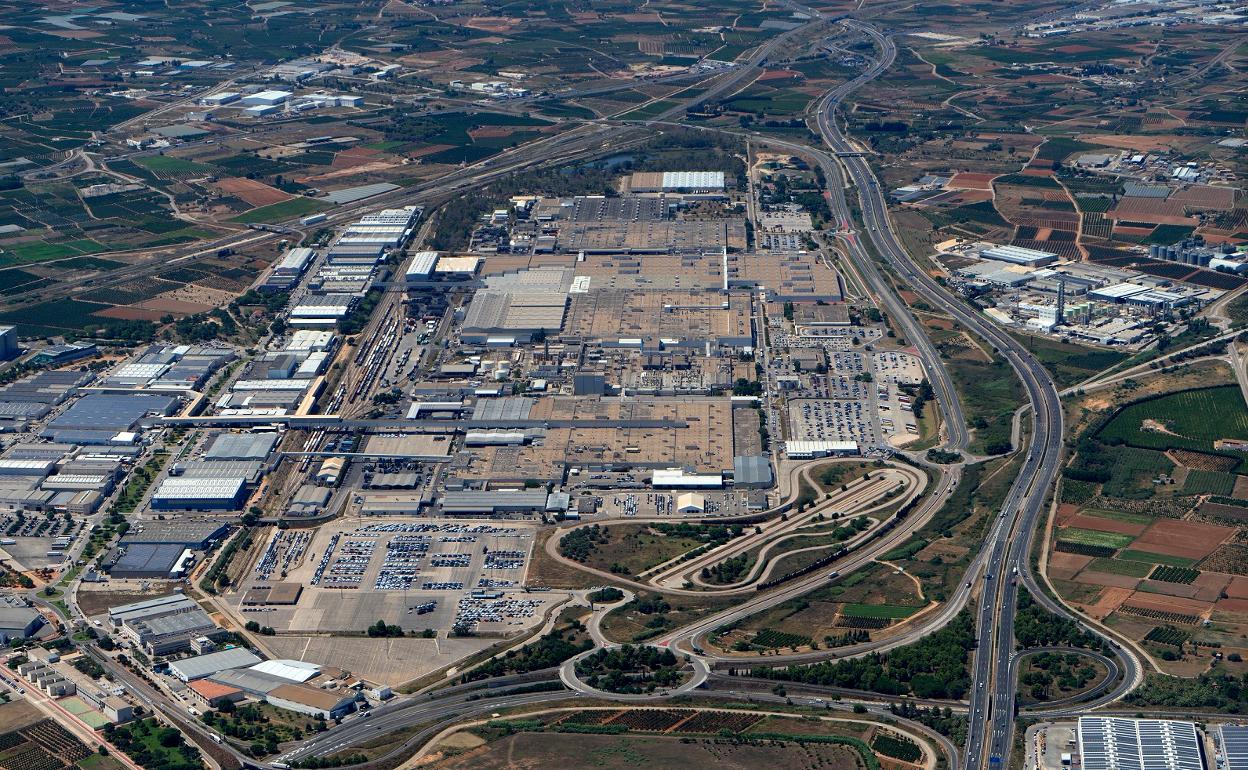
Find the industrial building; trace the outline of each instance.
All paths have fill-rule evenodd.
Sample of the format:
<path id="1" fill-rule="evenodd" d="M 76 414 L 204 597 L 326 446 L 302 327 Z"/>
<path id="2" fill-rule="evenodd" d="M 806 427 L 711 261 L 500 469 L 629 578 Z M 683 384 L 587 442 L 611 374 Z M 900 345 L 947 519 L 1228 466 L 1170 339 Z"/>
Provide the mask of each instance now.
<path id="1" fill-rule="evenodd" d="M 184 683 L 208 677 L 219 672 L 231 669 L 251 667 L 261 662 L 260 658 L 245 648 L 237 647 L 216 652 L 187 658 L 171 662 L 169 666 L 170 672 Z"/>
<path id="2" fill-rule="evenodd" d="M 177 593 L 145 601 L 111 608 L 109 614 L 111 624 L 120 630 L 121 634 L 153 655 L 162 655 L 189 648 L 193 639 L 204 636 L 217 642 L 227 635 L 197 603 Z"/>
<path id="3" fill-rule="evenodd" d="M 271 432 L 253 432 L 249 433 L 221 433 L 214 437 L 204 453 L 205 460 L 250 460 L 257 461 L 266 459 L 278 441 L 278 434 Z"/>
<path id="4" fill-rule="evenodd" d="M 114 579 L 166 579 L 181 576 L 193 560 L 193 555 L 190 550 L 178 543 L 140 544 L 122 544 L 115 548 L 104 561 L 103 568 Z"/>
<path id="5" fill-rule="evenodd" d="M 1081 716 L 1078 723 L 1078 746 L 1083 770 L 1205 770 L 1201 741 L 1193 722 L 1152 719 L 1132 719 L 1113 717 Z"/>
<path id="6" fill-rule="evenodd" d="M 25 606 L 19 598 L 13 597 L 11 601 L 0 602 L 0 644 L 8 644 L 11 639 L 31 638 L 45 623 L 43 615 L 33 607 Z"/>
<path id="7" fill-rule="evenodd" d="M 61 414 L 50 421 L 41 435 L 58 442 L 95 445 L 115 443 L 135 443 L 133 432 L 143 418 L 153 415 L 166 416 L 172 413 L 179 402 L 177 396 L 149 393 L 91 393 L 82 397 Z"/>
<path id="8" fill-rule="evenodd" d="M 547 500 L 547 492 L 541 488 L 533 490 L 475 490 L 447 491 L 440 502 L 443 513 L 450 515 L 477 514 L 532 513 L 544 511 Z"/>
<path id="9" fill-rule="evenodd" d="M 791 459 L 812 459 L 831 456 L 859 455 L 859 444 L 854 441 L 821 441 L 791 440 L 785 442 L 785 448 L 786 456 Z"/>
<path id="10" fill-rule="evenodd" d="M 979 255 L 981 258 L 1031 267 L 1038 267 L 1050 264 L 1057 260 L 1057 255 L 1053 253 L 1010 245 L 996 246 L 982 250 Z"/>
<path id="11" fill-rule="evenodd" d="M 771 487 L 773 482 L 773 474 L 769 458 L 764 455 L 753 455 L 749 456 L 738 456 L 734 458 L 733 484 L 739 488 L 752 488 L 763 489 Z"/>
<path id="12" fill-rule="evenodd" d="M 1248 770 L 1248 726 L 1224 724 L 1218 727 L 1218 734 L 1221 753 L 1226 762 L 1220 766 L 1227 770 Z"/>
<path id="13" fill-rule="evenodd" d="M 725 187 L 725 174 L 721 171 L 670 171 L 668 172 L 638 172 L 631 175 L 629 181 L 629 190 L 636 193 L 649 193 L 672 192 L 691 193 L 722 192 Z"/>
<path id="14" fill-rule="evenodd" d="M 213 510 L 218 511 L 239 510 L 246 498 L 246 479 L 241 477 L 207 478 L 185 477 L 166 477 L 150 497 L 151 508 L 158 510 Z"/>
<path id="15" fill-rule="evenodd" d="M 323 718 L 327 720 L 334 719 L 345 715 L 353 710 L 356 696 L 355 691 L 335 692 L 297 684 L 288 683 L 280 685 L 268 692 L 265 699 L 271 705 L 300 713 Z"/>
<path id="16" fill-rule="evenodd" d="M 256 105 L 263 106 L 268 106 L 279 105 L 290 99 L 293 94 L 291 92 L 278 90 L 267 90 L 243 96 L 241 100 L 242 104 L 250 106 Z"/>

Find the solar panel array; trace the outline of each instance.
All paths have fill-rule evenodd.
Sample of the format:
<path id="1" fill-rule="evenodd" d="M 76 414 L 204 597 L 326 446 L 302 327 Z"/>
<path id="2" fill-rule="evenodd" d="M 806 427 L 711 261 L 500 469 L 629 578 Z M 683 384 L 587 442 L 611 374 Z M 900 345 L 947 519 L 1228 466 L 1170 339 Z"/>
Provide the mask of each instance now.
<path id="1" fill-rule="evenodd" d="M 1146 719 L 1141 720 L 1106 717 L 1085 717 L 1079 719 L 1079 746 L 1083 770 L 1204 770 L 1199 739 L 1193 722 Z M 1244 744 L 1248 748 L 1248 734 Z"/>
<path id="2" fill-rule="evenodd" d="M 1242 725 L 1222 725 L 1220 729 L 1222 751 L 1226 760 L 1226 770 L 1248 770 L 1248 726 Z"/>

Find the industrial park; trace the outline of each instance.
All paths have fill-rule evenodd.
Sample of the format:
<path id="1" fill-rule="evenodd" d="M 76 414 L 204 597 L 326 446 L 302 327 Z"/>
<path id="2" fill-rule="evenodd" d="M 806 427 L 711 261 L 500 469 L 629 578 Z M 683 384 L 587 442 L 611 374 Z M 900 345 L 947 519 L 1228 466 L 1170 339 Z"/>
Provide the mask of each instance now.
<path id="1" fill-rule="evenodd" d="M 1 3 L 8 17 L 0 36 L 0 640 L 0 767 L 15 770 L 452 770 L 535 767 L 912 770 L 1248 770 L 1248 233 L 1245 5 L 1214 0 L 975 3 L 540 2 L 523 8 L 476 0 L 141 4 Z"/>

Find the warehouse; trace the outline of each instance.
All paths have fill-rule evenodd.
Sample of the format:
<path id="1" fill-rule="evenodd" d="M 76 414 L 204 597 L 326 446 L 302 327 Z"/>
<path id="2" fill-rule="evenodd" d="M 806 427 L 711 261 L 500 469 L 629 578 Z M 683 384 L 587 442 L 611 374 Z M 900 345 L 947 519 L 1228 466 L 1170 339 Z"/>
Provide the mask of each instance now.
<path id="1" fill-rule="evenodd" d="M 1016 246 L 1007 245 L 990 247 L 981 251 L 979 256 L 983 259 L 987 259 L 1031 267 L 1038 267 L 1050 264 L 1057 260 L 1057 255 L 1053 253 Z"/>
<path id="2" fill-rule="evenodd" d="M 631 175 L 628 189 L 636 193 L 677 192 L 722 192 L 725 187 L 725 174 L 721 171 L 671 171 L 667 172 L 638 172 Z"/>
<path id="3" fill-rule="evenodd" d="M 216 436 L 204 454 L 205 459 L 212 460 L 264 460 L 269 456 L 279 437 L 275 432 L 253 432 L 251 433 L 224 433 Z"/>
<path id="4" fill-rule="evenodd" d="M 187 689 L 191 694 L 193 700 L 203 708 L 214 709 L 219 708 L 224 702 L 237 703 L 245 698 L 245 693 L 238 688 L 204 679 L 189 682 Z"/>
<path id="5" fill-rule="evenodd" d="M 1078 724 L 1078 744 L 1083 770 L 1204 770 L 1205 766 L 1200 740 L 1194 723 L 1169 720 L 1082 716 Z"/>
<path id="6" fill-rule="evenodd" d="M 653 471 L 651 482 L 653 488 L 719 488 L 723 486 L 723 476 L 719 474 L 693 474 L 687 473 L 681 468 L 673 469 L 657 469 Z"/>
<path id="7" fill-rule="evenodd" d="M 440 502 L 443 512 L 450 515 L 461 514 L 496 514 L 526 512 L 530 513 L 544 511 L 547 499 L 547 493 L 543 488 L 532 490 L 470 490 L 446 492 Z"/>
<path id="8" fill-rule="evenodd" d="M 191 640 L 203 636 L 216 641 L 223 639 L 227 634 L 213 622 L 210 616 L 193 601 L 178 593 L 143 602 L 111 608 L 108 615 L 114 626 L 120 628 L 121 634 L 154 655 L 161 655 L 189 648 Z"/>
<path id="9" fill-rule="evenodd" d="M 151 508 L 158 510 L 239 510 L 246 498 L 246 479 L 241 477 L 208 478 L 170 477 L 163 480 L 151 498 Z"/>
<path id="10" fill-rule="evenodd" d="M 810 441 L 799 440 L 785 442 L 785 449 L 787 457 L 791 459 L 808 459 L 832 456 L 859 455 L 859 446 L 857 442 L 851 441 Z"/>
<path id="11" fill-rule="evenodd" d="M 1218 728 L 1220 738 L 1221 750 L 1225 758 L 1225 770 L 1248 770 L 1248 726 L 1226 724 Z"/>
<path id="12" fill-rule="evenodd" d="M 260 658 L 245 648 L 235 647 L 218 652 L 181 659 L 170 663 L 169 668 L 171 673 L 183 682 L 187 682 L 208 677 L 226 670 L 249 667 L 261 662 Z"/>
<path id="13" fill-rule="evenodd" d="M 286 659 L 274 659 L 264 661 L 251 666 L 251 670 L 281 678 L 293 682 L 302 684 L 318 676 L 322 669 L 318 664 Z"/>
<path id="14" fill-rule="evenodd" d="M 122 545 L 115 549 L 105 561 L 104 569 L 113 579 L 167 579 L 183 560 L 183 555 L 189 551 L 179 544 L 168 543 L 164 544 L 144 544 Z"/>
<path id="15" fill-rule="evenodd" d="M 288 684 L 277 686 L 267 694 L 266 701 L 274 706 L 304 714 L 321 717 L 327 720 L 334 719 L 345 715 L 354 709 L 355 691 L 337 693 L 297 684 Z"/>
<path id="16" fill-rule="evenodd" d="M 435 268 L 439 258 L 439 253 L 435 251 L 422 251 L 414 254 L 405 273 L 405 279 L 408 284 L 424 282 L 429 280 Z"/>
<path id="17" fill-rule="evenodd" d="M 84 396 L 48 424 L 42 435 L 55 441 L 80 444 L 106 444 L 116 441 L 134 443 L 119 435 L 133 431 L 142 418 L 151 415 L 167 416 L 173 412 L 178 403 L 177 397 L 167 395 L 132 393 L 126 394 L 104 393 L 92 393 Z"/>
<path id="18" fill-rule="evenodd" d="M 286 102 L 293 94 L 287 91 L 273 90 L 265 90 L 242 97 L 242 103 L 246 105 L 277 105 Z"/>
<path id="19" fill-rule="evenodd" d="M 214 683 L 238 689 L 252 697 L 263 698 L 271 691 L 277 687 L 290 684 L 287 680 L 247 668 L 245 669 L 229 669 L 209 676 L 206 680 Z"/>
<path id="20" fill-rule="evenodd" d="M 8 644 L 10 640 L 18 638 L 29 638 L 39 630 L 45 623 L 43 615 L 32 607 L 22 606 L 14 606 L 8 603 L 0 603 L 0 644 Z"/>
<path id="21" fill-rule="evenodd" d="M 769 458 L 762 455 L 752 455 L 734 457 L 734 467 L 733 482 L 735 487 L 764 489 L 771 487 L 773 480 L 773 475 Z"/>

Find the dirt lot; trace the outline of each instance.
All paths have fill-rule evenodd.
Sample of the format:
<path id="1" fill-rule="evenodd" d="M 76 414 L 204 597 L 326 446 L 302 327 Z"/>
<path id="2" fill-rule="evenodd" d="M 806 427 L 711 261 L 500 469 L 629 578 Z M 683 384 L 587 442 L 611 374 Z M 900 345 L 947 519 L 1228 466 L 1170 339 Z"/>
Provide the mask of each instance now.
<path id="1" fill-rule="evenodd" d="M 1080 514 L 1073 517 L 1063 526 L 1067 526 L 1104 532 L 1131 535 L 1136 536 L 1140 535 L 1146 530 L 1148 525 L 1129 522 L 1094 516 Z"/>
<path id="2" fill-rule="evenodd" d="M 1235 530 L 1231 528 L 1197 522 L 1158 519 L 1132 545 L 1133 549 L 1196 559 L 1203 558 L 1214 551 L 1218 546 L 1234 534 Z"/>
<path id="3" fill-rule="evenodd" d="M 226 178 L 218 181 L 215 185 L 223 192 L 238 198 L 255 207 L 260 207 L 287 200 L 293 196 L 256 180 L 241 178 Z"/>

